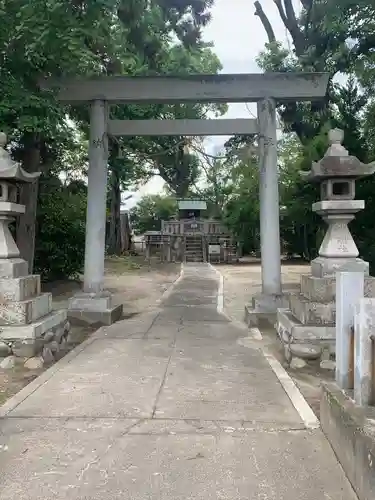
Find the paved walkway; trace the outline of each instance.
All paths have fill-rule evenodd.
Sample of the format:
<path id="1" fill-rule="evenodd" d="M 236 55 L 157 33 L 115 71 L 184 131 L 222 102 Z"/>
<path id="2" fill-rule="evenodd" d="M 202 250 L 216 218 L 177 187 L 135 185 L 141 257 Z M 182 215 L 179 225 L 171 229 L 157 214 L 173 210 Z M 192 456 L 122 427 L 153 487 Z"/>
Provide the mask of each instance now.
<path id="1" fill-rule="evenodd" d="M 13 398 L 2 410 L 3 418 L 0 422 L 0 500 L 297 500 L 352 500 L 356 498 L 329 445 L 319 429 L 307 428 L 306 422 L 314 426 L 314 421 L 280 366 L 264 355 L 256 342 L 249 338 L 247 330 L 231 323 L 217 312 L 219 277 L 209 265 L 185 266 L 184 274 L 158 310 L 101 330 Z M 291 402 L 275 372 L 292 396 L 295 406 Z"/>

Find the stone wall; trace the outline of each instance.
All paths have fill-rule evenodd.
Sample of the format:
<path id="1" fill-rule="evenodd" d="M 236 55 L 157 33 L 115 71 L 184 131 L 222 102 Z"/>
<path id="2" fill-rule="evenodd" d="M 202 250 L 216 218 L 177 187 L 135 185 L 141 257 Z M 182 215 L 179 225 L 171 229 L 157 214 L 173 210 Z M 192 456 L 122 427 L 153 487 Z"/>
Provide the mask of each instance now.
<path id="1" fill-rule="evenodd" d="M 323 392 L 320 410 L 321 426 L 345 472 L 360 500 L 375 500 L 375 407 L 361 407 L 355 406 L 354 401 L 350 398 L 334 384 L 326 384 L 323 388 Z"/>

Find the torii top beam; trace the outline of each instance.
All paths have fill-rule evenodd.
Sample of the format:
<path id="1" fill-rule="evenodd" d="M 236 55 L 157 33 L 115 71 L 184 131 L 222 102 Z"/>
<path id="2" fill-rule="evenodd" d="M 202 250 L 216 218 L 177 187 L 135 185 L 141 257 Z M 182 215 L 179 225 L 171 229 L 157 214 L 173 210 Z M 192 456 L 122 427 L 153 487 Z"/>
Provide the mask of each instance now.
<path id="1" fill-rule="evenodd" d="M 172 76 L 143 76 L 127 77 L 119 76 L 77 80 L 55 80 L 47 79 L 41 82 L 41 87 L 47 89 L 58 89 L 58 99 L 63 102 L 72 103 L 99 100 L 104 100 L 110 103 L 167 103 L 208 102 L 256 102 L 266 98 L 273 98 L 277 101 L 311 101 L 323 98 L 326 94 L 329 79 L 329 75 L 325 73 L 266 73 L 264 74 L 228 74 Z"/>

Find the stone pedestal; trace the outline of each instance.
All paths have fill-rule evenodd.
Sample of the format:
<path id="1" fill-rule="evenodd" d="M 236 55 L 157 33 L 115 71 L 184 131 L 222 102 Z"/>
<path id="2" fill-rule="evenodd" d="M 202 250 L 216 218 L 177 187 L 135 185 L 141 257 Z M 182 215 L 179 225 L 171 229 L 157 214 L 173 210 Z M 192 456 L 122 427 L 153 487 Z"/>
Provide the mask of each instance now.
<path id="1" fill-rule="evenodd" d="M 65 348 L 66 341 L 70 327 L 66 310 L 52 311 L 52 296 L 49 292 L 41 294 L 40 275 L 27 275 L 28 263 L 20 258 L 0 259 L 0 338 L 1 352 L 10 356 L 14 356 L 22 361 L 37 356 L 41 356 L 45 362 L 50 363 L 54 361 L 55 356 L 60 350 Z"/>
<path id="2" fill-rule="evenodd" d="M 327 358 L 335 352 L 335 292 L 336 288 L 335 279 L 337 271 L 363 272 L 365 276 L 365 297 L 375 297 L 375 279 L 369 276 L 369 264 L 358 257 L 359 253 L 347 224 L 354 219 L 356 213 L 364 208 L 365 204 L 364 200 L 355 200 L 355 178 L 373 174 L 375 170 L 374 165 L 363 165 L 357 158 L 349 156 L 341 144 L 343 137 L 342 132 L 336 129 L 329 132 L 331 145 L 323 159 L 319 163 L 314 163 L 311 171 L 304 174 L 309 180 L 321 183 L 321 201 L 313 204 L 312 209 L 322 217 L 329 226 L 319 250 L 319 256 L 311 262 L 311 275 L 302 277 L 299 292 L 288 296 L 288 307 L 278 309 L 276 326 L 278 334 L 284 345 L 286 358 L 290 362 L 293 356 L 314 359 L 320 355 Z"/>
<path id="3" fill-rule="evenodd" d="M 116 305 L 113 304 L 113 298 L 111 293 L 107 291 L 104 291 L 100 293 L 88 293 L 82 292 L 77 294 L 69 300 L 68 315 L 70 320 L 76 322 L 81 322 L 87 324 L 110 325 L 122 318 L 123 308 L 122 304 Z"/>
<path id="4" fill-rule="evenodd" d="M 278 309 L 288 307 L 288 294 L 265 294 L 261 293 L 254 296 L 250 305 L 245 305 L 245 322 L 248 326 L 253 327 L 259 326 L 262 320 L 269 322 L 274 321 L 275 314 Z"/>
<path id="5" fill-rule="evenodd" d="M 6 359 L 0 361 L 0 368 L 12 367 L 17 361 L 37 357 L 37 362 L 30 365 L 41 367 L 43 362 L 52 363 L 59 350 L 64 348 L 70 327 L 66 311 L 52 311 L 52 296 L 48 293 L 41 293 L 40 276 L 28 274 L 28 263 L 20 258 L 19 250 L 8 227 L 9 223 L 16 217 L 25 212 L 25 207 L 17 202 L 17 184 L 22 183 L 33 182 L 41 174 L 37 173 L 31 174 L 23 170 L 20 165 L 12 160 L 9 154 L 4 148 L 6 141 L 6 135 L 0 132 L 0 356 Z"/>
<path id="6" fill-rule="evenodd" d="M 328 356 L 335 353 L 336 338 L 335 317 L 336 310 L 335 297 L 336 280 L 334 276 L 321 278 L 308 275 L 301 277 L 300 293 L 288 295 L 288 306 L 277 310 L 277 332 L 285 348 L 285 356 L 288 361 L 294 356 L 316 359 L 317 355 Z M 365 280 L 365 297 L 375 297 L 375 278 L 367 276 Z M 303 356 L 301 345 L 312 346 L 311 355 Z"/>

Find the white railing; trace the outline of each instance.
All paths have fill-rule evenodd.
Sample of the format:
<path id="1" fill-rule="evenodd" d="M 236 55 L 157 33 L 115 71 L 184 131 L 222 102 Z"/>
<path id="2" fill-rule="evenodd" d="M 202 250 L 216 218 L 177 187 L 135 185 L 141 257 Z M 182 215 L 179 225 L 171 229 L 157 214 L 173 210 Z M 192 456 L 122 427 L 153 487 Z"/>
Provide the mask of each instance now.
<path id="1" fill-rule="evenodd" d="M 375 405 L 375 298 L 364 298 L 364 272 L 338 272 L 336 276 L 336 382 L 342 390 L 354 390 L 354 400 L 357 405 L 362 406 Z"/>
<path id="2" fill-rule="evenodd" d="M 172 235 L 178 235 L 183 233 L 183 228 L 181 228 L 181 222 L 179 221 L 162 221 L 162 232 L 163 234 Z"/>
<path id="3" fill-rule="evenodd" d="M 228 232 L 222 224 L 222 223 L 218 221 L 206 220 L 200 220 L 188 219 L 190 220 L 172 221 L 162 221 L 162 233 L 169 235 L 181 235 L 191 233 L 200 233 L 213 235 L 217 235 L 228 234 Z"/>

